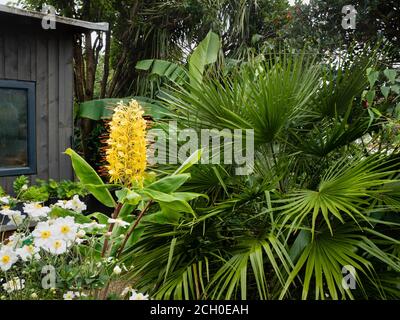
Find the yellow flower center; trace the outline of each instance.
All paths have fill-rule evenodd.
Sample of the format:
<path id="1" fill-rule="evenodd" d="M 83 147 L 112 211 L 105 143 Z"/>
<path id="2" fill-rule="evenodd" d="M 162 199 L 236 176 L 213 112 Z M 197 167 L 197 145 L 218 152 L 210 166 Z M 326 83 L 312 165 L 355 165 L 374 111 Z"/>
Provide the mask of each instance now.
<path id="1" fill-rule="evenodd" d="M 6 255 L 4 255 L 1 260 L 3 264 L 7 264 L 9 263 L 11 259 L 10 260 L 10 256 Z"/>
<path id="2" fill-rule="evenodd" d="M 69 226 L 67 225 L 65 225 L 61 227 L 61 233 L 64 234 L 68 234 L 70 231 L 71 230 Z"/>
<path id="3" fill-rule="evenodd" d="M 51 236 L 51 232 L 49 231 L 42 231 L 40 237 L 43 239 L 47 239 Z"/>
<path id="4" fill-rule="evenodd" d="M 58 249 L 62 246 L 62 242 L 58 240 L 54 242 L 54 246 L 57 250 Z"/>
<path id="5" fill-rule="evenodd" d="M 4 211 L 5 210 L 9 210 L 10 208 L 10 206 L 3 206 Z"/>
<path id="6" fill-rule="evenodd" d="M 33 206 L 37 209 L 41 209 L 42 207 L 42 205 L 40 204 L 36 204 Z"/>

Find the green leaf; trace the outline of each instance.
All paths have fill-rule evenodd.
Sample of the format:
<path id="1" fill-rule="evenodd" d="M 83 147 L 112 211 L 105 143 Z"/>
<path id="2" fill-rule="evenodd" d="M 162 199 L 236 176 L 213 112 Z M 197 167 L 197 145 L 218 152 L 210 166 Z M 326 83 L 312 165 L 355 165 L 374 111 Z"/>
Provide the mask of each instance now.
<path id="1" fill-rule="evenodd" d="M 110 98 L 95 100 L 86 101 L 80 104 L 79 109 L 79 117 L 86 118 L 97 121 L 104 119 L 111 118 L 115 107 L 120 101 L 127 103 L 133 99 L 138 101 L 145 111 L 145 115 L 150 116 L 154 119 L 158 120 L 164 118 L 169 112 L 163 107 L 156 103 L 156 101 L 146 97 L 132 96 L 133 97 L 117 98 Z"/>
<path id="2" fill-rule="evenodd" d="M 80 156 L 76 152 L 69 148 L 64 152 L 71 157 L 72 165 L 74 169 L 75 173 L 82 183 L 95 198 L 99 201 L 106 206 L 111 207 L 115 207 L 116 204 L 111 194 L 107 188 L 98 188 L 95 186 L 104 186 L 104 183 L 93 168 Z"/>
<path id="3" fill-rule="evenodd" d="M 182 216 L 183 215 L 175 210 L 165 210 L 168 208 L 163 208 L 164 209 L 163 211 L 159 211 L 151 214 L 146 215 L 142 218 L 142 222 L 143 221 L 160 224 L 162 225 L 165 224 L 177 224 L 179 220 Z"/>
<path id="4" fill-rule="evenodd" d="M 301 230 L 297 236 L 296 239 L 290 249 L 289 252 L 290 257 L 293 262 L 296 262 L 299 257 L 304 250 L 307 245 L 311 242 L 312 237 L 310 232 L 305 230 Z"/>
<path id="5" fill-rule="evenodd" d="M 190 174 L 175 174 L 177 175 L 173 175 L 165 177 L 151 184 L 144 189 L 144 190 L 149 189 L 162 192 L 165 193 L 170 193 L 175 191 L 181 186 L 190 178 Z"/>
<path id="6" fill-rule="evenodd" d="M 390 91 L 390 87 L 384 86 L 382 86 L 381 89 L 381 91 L 383 95 L 385 98 L 386 100 L 388 96 Z"/>
<path id="7" fill-rule="evenodd" d="M 136 205 L 128 204 L 130 203 L 125 203 L 122 207 L 120 211 L 119 216 L 121 218 L 125 218 L 132 215 L 132 214 L 136 207 Z"/>
<path id="8" fill-rule="evenodd" d="M 396 70 L 390 69 L 386 69 L 385 71 L 384 69 L 384 74 L 390 82 L 394 84 L 396 80 L 396 76 L 397 74 Z"/>
<path id="9" fill-rule="evenodd" d="M 128 240 L 124 252 L 127 248 L 128 249 L 134 245 L 135 243 L 139 241 L 145 230 L 145 228 L 140 226 L 137 226 Z"/>
<path id="10" fill-rule="evenodd" d="M 152 74 L 155 74 L 159 76 L 165 77 L 171 81 L 180 81 L 184 77 L 186 73 L 185 69 L 176 63 L 158 59 L 148 59 L 139 61 L 136 65 L 136 69 L 141 70 L 148 71 Z"/>
<path id="11" fill-rule="evenodd" d="M 368 78 L 371 90 L 373 88 L 375 84 L 379 77 L 379 72 L 377 71 L 373 71 L 368 74 Z"/>
<path id="12" fill-rule="evenodd" d="M 375 90 L 371 90 L 367 92 L 366 97 L 367 100 L 370 105 L 372 105 L 373 102 L 376 94 Z"/>
<path id="13" fill-rule="evenodd" d="M 74 217 L 76 223 L 83 224 L 92 222 L 92 220 L 87 216 L 81 215 L 83 214 L 78 213 L 58 207 L 54 206 L 56 207 L 53 207 L 50 213 L 50 217 L 53 218 L 65 217 L 69 216 Z"/>
<path id="14" fill-rule="evenodd" d="M 174 175 L 176 175 L 184 172 L 194 165 L 195 164 L 197 164 L 200 160 L 202 155 L 203 149 L 198 149 L 184 161 L 181 165 L 173 174 Z"/>
<path id="15" fill-rule="evenodd" d="M 210 31 L 204 39 L 200 43 L 193 52 L 189 59 L 189 69 L 190 83 L 194 86 L 202 82 L 203 75 L 206 65 L 211 64 L 216 62 L 221 45 L 220 40 L 218 35 Z"/>
<path id="16" fill-rule="evenodd" d="M 391 85 L 391 90 L 397 94 L 400 94 L 400 86 L 398 85 L 393 85 L 392 87 Z"/>
<path id="17" fill-rule="evenodd" d="M 104 214 L 99 212 L 95 212 L 87 216 L 91 221 L 89 222 L 92 222 L 93 218 L 98 221 L 99 224 L 102 224 L 107 225 L 108 223 L 109 216 L 108 216 Z"/>
<path id="18" fill-rule="evenodd" d="M 140 202 L 141 198 L 141 196 L 135 192 L 129 189 L 125 188 L 115 192 L 118 199 L 118 202 L 126 204 L 125 203 L 135 206 Z"/>

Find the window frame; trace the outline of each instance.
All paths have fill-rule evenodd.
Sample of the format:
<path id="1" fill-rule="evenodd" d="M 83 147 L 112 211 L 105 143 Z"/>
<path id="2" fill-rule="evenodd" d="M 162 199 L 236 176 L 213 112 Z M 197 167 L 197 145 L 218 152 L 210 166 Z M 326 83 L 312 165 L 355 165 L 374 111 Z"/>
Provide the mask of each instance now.
<path id="1" fill-rule="evenodd" d="M 31 175 L 37 173 L 36 148 L 36 82 L 32 81 L 24 81 L 16 80 L 0 79 L 0 88 L 25 90 L 27 93 L 27 155 L 28 165 L 24 167 L 12 167 L 6 168 L 0 166 L 0 177 L 22 175 Z"/>

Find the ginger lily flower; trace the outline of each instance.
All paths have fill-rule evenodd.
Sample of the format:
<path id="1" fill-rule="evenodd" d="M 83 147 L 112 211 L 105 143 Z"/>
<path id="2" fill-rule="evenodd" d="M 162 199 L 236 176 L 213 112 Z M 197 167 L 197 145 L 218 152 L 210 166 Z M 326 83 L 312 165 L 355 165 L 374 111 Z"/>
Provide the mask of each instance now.
<path id="1" fill-rule="evenodd" d="M 106 159 L 108 163 L 107 168 L 111 183 L 120 183 L 127 187 L 137 186 L 142 187 L 147 160 L 146 157 L 146 121 L 143 117 L 144 111 L 137 101 L 133 100 L 126 104 L 120 102 L 115 109 L 110 125 L 110 134 L 107 142 L 108 146 L 106 153 Z"/>

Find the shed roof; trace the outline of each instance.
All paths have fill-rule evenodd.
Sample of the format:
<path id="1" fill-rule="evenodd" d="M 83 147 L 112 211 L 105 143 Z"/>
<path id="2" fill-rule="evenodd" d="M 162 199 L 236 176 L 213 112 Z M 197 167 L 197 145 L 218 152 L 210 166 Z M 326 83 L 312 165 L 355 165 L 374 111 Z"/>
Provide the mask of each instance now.
<path id="1" fill-rule="evenodd" d="M 61 24 L 65 26 L 69 26 L 82 31 L 90 30 L 99 31 L 108 31 L 110 25 L 106 22 L 99 22 L 97 23 L 80 20 L 65 17 L 61 16 L 56 16 L 56 24 Z M 41 20 L 48 15 L 45 13 L 27 10 L 22 9 L 5 5 L 0 5 L 0 15 L 15 15 L 32 19 L 39 19 Z"/>

